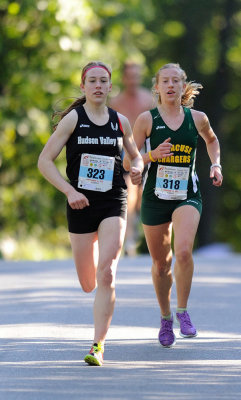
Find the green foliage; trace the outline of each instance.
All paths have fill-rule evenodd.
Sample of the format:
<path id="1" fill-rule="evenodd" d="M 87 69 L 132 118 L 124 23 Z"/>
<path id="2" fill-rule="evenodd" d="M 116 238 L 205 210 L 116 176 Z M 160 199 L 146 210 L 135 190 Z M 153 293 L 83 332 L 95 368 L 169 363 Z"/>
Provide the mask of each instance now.
<path id="1" fill-rule="evenodd" d="M 222 145 L 222 162 L 224 169 L 224 185 L 217 199 L 218 207 L 211 208 L 211 213 L 217 214 L 211 230 L 211 241 L 218 240 L 230 243 L 237 251 L 241 251 L 240 193 L 241 189 L 240 160 L 241 140 L 239 134 L 240 121 L 241 45 L 240 35 L 241 15 L 238 0 L 203 0 L 199 2 L 191 0 L 120 0 L 116 1 L 92 0 L 34 0 L 12 1 L 2 0 L 0 6 L 0 83 L 0 118 L 1 122 L 0 143 L 0 225 L 1 229 L 0 240 L 1 253 L 6 257 L 37 259 L 70 255 L 65 216 L 65 198 L 43 179 L 37 169 L 38 156 L 52 131 L 51 115 L 54 107 L 60 108 L 73 97 L 79 96 L 80 68 L 90 60 L 100 59 L 113 67 L 113 93 L 117 92 L 120 82 L 120 68 L 124 60 L 129 59 L 142 63 L 145 67 L 144 85 L 150 87 L 152 77 L 163 63 L 171 61 L 180 63 L 187 73 L 189 78 L 203 83 L 204 89 L 195 106 L 207 113 Z M 203 189 L 213 197 L 215 192 L 206 186 L 209 168 L 201 163 L 200 171 L 205 177 Z M 64 151 L 57 164 L 65 175 Z M 30 250 L 26 251 L 28 243 Z"/>

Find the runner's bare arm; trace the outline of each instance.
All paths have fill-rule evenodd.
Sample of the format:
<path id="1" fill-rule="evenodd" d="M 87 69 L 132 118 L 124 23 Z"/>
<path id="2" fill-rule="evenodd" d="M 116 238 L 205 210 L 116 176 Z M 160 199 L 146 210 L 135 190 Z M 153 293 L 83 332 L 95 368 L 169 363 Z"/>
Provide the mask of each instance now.
<path id="1" fill-rule="evenodd" d="M 223 178 L 220 163 L 220 147 L 218 139 L 210 125 L 209 119 L 205 113 L 194 110 L 192 110 L 192 115 L 197 129 L 200 135 L 204 140 L 206 144 L 207 151 L 212 165 L 214 166 L 210 168 L 210 178 L 213 179 L 213 185 L 217 186 L 221 186 Z"/>
<path id="2" fill-rule="evenodd" d="M 83 206 L 88 205 L 88 199 L 83 195 L 75 190 L 63 177 L 60 173 L 56 166 L 54 162 L 65 145 L 73 131 L 76 125 L 78 118 L 76 111 L 73 110 L 65 116 L 59 123 L 54 133 L 53 133 L 44 147 L 39 157 L 38 162 L 38 167 L 40 171 L 47 180 L 60 191 L 66 195 L 69 203 L 72 208 L 83 208 Z"/>
<path id="3" fill-rule="evenodd" d="M 119 117 L 121 121 L 124 133 L 123 142 L 126 153 L 129 161 L 130 171 L 130 176 L 133 184 L 140 184 L 142 180 L 142 174 L 144 166 L 142 158 L 139 152 L 133 137 L 131 127 L 129 122 L 127 118 L 120 114 L 119 113 Z"/>

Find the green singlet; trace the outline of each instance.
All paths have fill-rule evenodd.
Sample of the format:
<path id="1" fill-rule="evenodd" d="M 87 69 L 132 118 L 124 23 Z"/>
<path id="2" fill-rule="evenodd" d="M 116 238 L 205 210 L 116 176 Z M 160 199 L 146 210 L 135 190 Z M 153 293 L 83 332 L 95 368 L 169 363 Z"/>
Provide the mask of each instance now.
<path id="1" fill-rule="evenodd" d="M 146 141 L 146 151 L 154 150 L 160 143 L 170 137 L 172 146 L 171 150 L 173 156 L 160 159 L 156 162 L 149 163 L 144 182 L 144 186 L 141 209 L 141 219 L 143 224 L 148 225 L 157 225 L 166 223 L 172 220 L 172 214 L 176 208 L 185 205 L 190 205 L 195 207 L 201 215 L 202 209 L 202 202 L 199 181 L 195 169 L 195 165 L 197 142 L 199 134 L 195 126 L 190 108 L 183 107 L 184 113 L 184 119 L 182 125 L 175 131 L 169 128 L 162 119 L 157 108 L 150 110 L 153 122 L 150 136 Z"/>

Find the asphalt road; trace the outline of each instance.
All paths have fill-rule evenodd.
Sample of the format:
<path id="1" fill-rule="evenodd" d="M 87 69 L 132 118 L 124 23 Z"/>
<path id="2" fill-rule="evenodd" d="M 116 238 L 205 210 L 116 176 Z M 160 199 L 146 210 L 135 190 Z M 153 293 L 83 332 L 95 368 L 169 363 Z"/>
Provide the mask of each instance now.
<path id="1" fill-rule="evenodd" d="M 0 262 L 0 400 L 66 400 L 93 399 L 122 400 L 133 399 L 154 400 L 158 399 L 173 400 L 220 400 L 241 399 L 241 255 L 217 254 L 215 256 L 195 255 L 195 272 L 189 306 L 190 313 L 199 333 L 196 339 L 181 339 L 176 328 L 177 342 L 175 348 L 165 349 L 160 346 L 157 340 L 160 319 L 160 315 L 151 280 L 150 269 L 151 262 L 149 256 L 130 258 L 122 258 L 119 263 L 117 278 L 117 298 L 115 311 L 105 348 L 105 363 L 103 367 L 92 367 L 85 364 L 82 357 L 89 351 L 93 335 L 92 309 L 94 294 L 84 294 L 80 288 L 72 260 L 43 262 Z M 176 304 L 175 285 L 172 296 L 172 307 L 174 312 Z"/>

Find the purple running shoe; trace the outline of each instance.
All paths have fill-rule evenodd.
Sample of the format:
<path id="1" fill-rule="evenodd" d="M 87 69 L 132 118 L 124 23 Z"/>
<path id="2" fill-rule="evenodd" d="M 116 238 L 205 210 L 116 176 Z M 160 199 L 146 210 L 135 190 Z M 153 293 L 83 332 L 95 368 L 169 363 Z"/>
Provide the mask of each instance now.
<path id="1" fill-rule="evenodd" d="M 160 344 L 164 347 L 171 347 L 175 345 L 176 339 L 173 330 L 173 317 L 169 320 L 163 319 L 161 316 L 161 326 L 158 337 Z"/>
<path id="2" fill-rule="evenodd" d="M 180 327 L 180 333 L 179 331 L 180 336 L 185 337 L 183 338 L 188 338 L 197 336 L 197 332 L 196 329 L 192 323 L 190 319 L 190 317 L 187 311 L 182 312 L 184 313 L 176 313 L 176 320 Z"/>

